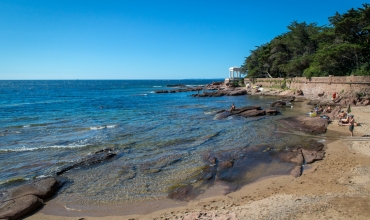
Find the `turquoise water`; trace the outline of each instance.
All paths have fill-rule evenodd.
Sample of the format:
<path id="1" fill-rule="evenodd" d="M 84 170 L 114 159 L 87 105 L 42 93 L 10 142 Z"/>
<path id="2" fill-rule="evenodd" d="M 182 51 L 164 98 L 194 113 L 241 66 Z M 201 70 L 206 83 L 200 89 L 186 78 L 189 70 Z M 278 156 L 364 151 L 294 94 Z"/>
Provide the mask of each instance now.
<path id="1" fill-rule="evenodd" d="M 0 187 L 10 187 L 19 181 L 53 175 L 58 169 L 100 149 L 113 146 L 118 155 L 110 161 L 91 167 L 72 170 L 62 175 L 71 181 L 62 190 L 58 198 L 83 203 L 116 203 L 165 197 L 174 186 L 195 181 L 193 177 L 205 164 L 203 157 L 209 152 L 225 151 L 263 144 L 270 145 L 280 148 L 302 141 L 299 137 L 295 138 L 275 133 L 278 124 L 277 120 L 282 117 L 302 113 L 289 109 L 283 110 L 280 116 L 249 118 L 230 117 L 223 120 L 214 120 L 214 113 L 219 110 L 229 108 L 232 102 L 238 107 L 250 105 L 260 105 L 265 109 L 275 98 L 271 97 L 251 96 L 199 98 L 191 97 L 192 92 L 159 94 L 154 93 L 155 90 L 172 89 L 165 86 L 169 84 L 204 85 L 218 80 L 96 80 L 83 81 L 78 80 L 56 81 L 0 81 Z M 265 175 L 287 173 L 291 166 L 284 164 L 278 169 L 266 171 Z M 257 175 L 249 179 L 233 177 L 229 180 L 239 184 L 245 183 L 261 176 Z M 275 162 L 268 158 L 263 163 L 264 167 Z M 255 167 L 262 166 L 260 162 L 248 164 Z"/>

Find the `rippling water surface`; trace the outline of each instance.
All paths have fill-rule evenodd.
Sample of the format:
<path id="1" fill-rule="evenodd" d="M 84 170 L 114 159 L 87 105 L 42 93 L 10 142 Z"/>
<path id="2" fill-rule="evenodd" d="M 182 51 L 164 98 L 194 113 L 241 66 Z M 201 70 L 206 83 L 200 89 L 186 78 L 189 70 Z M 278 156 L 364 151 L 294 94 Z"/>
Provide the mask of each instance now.
<path id="1" fill-rule="evenodd" d="M 119 153 L 115 158 L 99 165 L 72 170 L 62 175 L 71 181 L 62 190 L 57 198 L 83 203 L 102 203 L 106 204 L 166 197 L 170 191 L 180 185 L 191 183 L 196 185 L 197 177 L 205 165 L 204 156 L 213 152 L 230 152 L 258 145 L 272 146 L 278 149 L 283 148 L 304 140 L 303 136 L 288 136 L 276 133 L 279 118 L 289 115 L 302 114 L 299 110 L 288 109 L 282 110 L 282 115 L 269 117 L 249 118 L 230 117 L 222 120 L 214 120 L 215 111 L 229 108 L 232 102 L 237 106 L 260 105 L 265 109 L 275 98 L 254 96 L 198 98 L 191 97 L 191 93 L 178 93 L 156 94 L 152 91 L 166 89 L 166 84 L 204 85 L 216 80 L 166 80 L 70 81 L 0 81 L 0 187 L 9 187 L 23 180 L 51 175 L 61 167 L 78 160 L 82 157 L 106 147 L 113 147 Z M 238 176 L 230 176 L 229 180 L 237 184 L 244 184 L 259 178 L 263 175 L 287 173 L 292 166 L 288 164 L 278 163 L 272 158 L 264 158 L 257 161 L 252 158 L 244 163 L 247 168 Z M 199 189 L 207 186 L 199 184 Z"/>

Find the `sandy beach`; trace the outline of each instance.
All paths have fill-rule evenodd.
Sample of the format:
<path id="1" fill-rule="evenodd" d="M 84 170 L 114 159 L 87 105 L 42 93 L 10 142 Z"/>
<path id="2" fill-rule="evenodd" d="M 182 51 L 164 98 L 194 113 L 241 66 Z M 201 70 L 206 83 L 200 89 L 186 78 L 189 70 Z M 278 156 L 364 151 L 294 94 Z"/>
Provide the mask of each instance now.
<path id="1" fill-rule="evenodd" d="M 370 134 L 370 106 L 365 107 L 353 107 L 352 112 L 355 116 L 355 120 L 362 125 L 355 127 L 354 137 L 350 137 L 348 126 L 338 126 L 335 122 L 328 125 L 328 139 L 325 143 L 326 156 L 324 160 L 306 166 L 302 176 L 297 178 L 290 176 L 277 176 L 265 178 L 246 186 L 235 192 L 226 195 L 206 197 L 223 190 L 223 185 L 217 185 L 213 187 L 205 194 L 188 203 L 178 204 L 178 206 L 140 215 L 108 215 L 104 217 L 91 216 L 75 217 L 58 216 L 45 214 L 45 210 L 49 210 L 50 200 L 41 211 L 25 219 L 106 219 L 368 219 L 370 215 L 369 205 L 370 201 L 370 142 L 363 135 Z"/>

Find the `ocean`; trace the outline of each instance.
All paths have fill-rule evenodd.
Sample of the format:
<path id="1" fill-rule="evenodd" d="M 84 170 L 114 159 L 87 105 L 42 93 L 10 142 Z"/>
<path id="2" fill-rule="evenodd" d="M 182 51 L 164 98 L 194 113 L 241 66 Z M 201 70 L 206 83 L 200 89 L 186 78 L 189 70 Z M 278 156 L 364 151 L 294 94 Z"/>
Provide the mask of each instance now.
<path id="1" fill-rule="evenodd" d="M 270 146 L 262 149 L 284 149 L 306 140 L 305 136 L 278 133 L 279 119 L 283 117 L 303 114 L 299 107 L 282 109 L 282 115 L 245 118 L 233 116 L 220 120 L 215 120 L 215 112 L 224 109 L 229 109 L 233 102 L 237 107 L 257 105 L 267 108 L 277 97 L 259 96 L 231 96 L 200 98 L 192 97 L 193 92 L 169 93 L 154 93 L 155 90 L 173 89 L 165 86 L 169 84 L 183 84 L 191 86 L 205 85 L 220 79 L 201 80 L 51 80 L 0 81 L 0 188 L 11 187 L 28 180 L 54 175 L 61 167 L 78 161 L 82 158 L 104 148 L 112 147 L 118 155 L 107 161 L 87 167 L 74 168 L 60 176 L 68 181 L 57 196 L 60 201 L 73 201 L 77 204 L 116 204 L 165 198 L 177 187 L 192 184 L 199 195 L 211 185 L 197 178 L 206 165 L 205 155 L 220 152 L 233 152 L 253 146 Z M 279 175 L 288 174 L 293 165 L 266 156 L 253 158 L 245 162 L 245 167 L 228 174 L 223 180 L 234 189 L 268 175 Z"/>

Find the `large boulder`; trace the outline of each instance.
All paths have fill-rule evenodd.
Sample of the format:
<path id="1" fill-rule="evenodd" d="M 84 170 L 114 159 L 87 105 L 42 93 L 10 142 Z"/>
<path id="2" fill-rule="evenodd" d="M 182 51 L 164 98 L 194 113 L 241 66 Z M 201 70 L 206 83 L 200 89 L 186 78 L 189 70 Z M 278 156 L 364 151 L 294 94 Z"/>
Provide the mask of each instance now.
<path id="1" fill-rule="evenodd" d="M 25 184 L 2 191 L 0 191 L 0 219 L 18 219 L 26 215 L 35 211 L 43 205 L 43 200 L 51 197 L 57 192 L 61 185 L 57 179 L 51 177 L 49 178 L 39 179 Z"/>
<path id="2" fill-rule="evenodd" d="M 236 110 L 231 111 L 223 110 L 216 112 L 215 120 L 216 119 L 223 119 L 228 117 L 232 115 L 236 115 L 244 117 L 252 117 L 263 116 L 267 114 L 267 111 L 268 111 L 268 115 L 275 115 L 279 113 L 279 111 L 275 109 L 271 108 L 266 109 L 268 110 L 262 110 L 261 106 L 245 106 L 245 107 L 234 109 Z"/>
<path id="3" fill-rule="evenodd" d="M 320 151 L 310 150 L 302 149 L 302 153 L 304 157 L 306 163 L 309 164 L 314 162 L 318 160 L 322 160 L 324 157 L 325 156 L 325 152 L 324 151 Z"/>
<path id="4" fill-rule="evenodd" d="M 246 111 L 253 110 L 261 110 L 261 107 L 259 106 L 246 106 L 244 107 L 235 109 L 235 110 L 231 112 L 234 114 L 239 114 Z"/>
<path id="5" fill-rule="evenodd" d="M 3 202 L 2 200 L 2 203 L 0 207 L 0 219 L 7 219 L 12 220 L 19 219 L 24 216 L 40 208 L 43 204 L 43 200 L 34 195 L 27 195 L 22 197 L 18 198 L 11 199 Z"/>
<path id="6" fill-rule="evenodd" d="M 23 196 L 32 194 L 42 199 L 48 198 L 55 194 L 59 188 L 59 182 L 57 179 L 53 178 L 47 178 L 35 181 L 34 181 L 28 184 L 21 185 L 12 189 L 8 190 L 9 197 L 12 198 L 18 198 Z"/>
<path id="7" fill-rule="evenodd" d="M 218 119 L 223 119 L 228 117 L 232 115 L 233 114 L 229 111 L 222 110 L 224 111 L 217 113 L 215 117 L 213 118 L 220 120 Z"/>
<path id="8" fill-rule="evenodd" d="M 240 116 L 247 117 L 253 117 L 266 115 L 266 114 L 265 110 L 260 110 L 252 109 L 254 110 L 245 111 L 239 114 Z"/>
<path id="9" fill-rule="evenodd" d="M 290 117 L 283 119 L 280 120 L 283 124 L 296 130 L 302 131 L 308 133 L 314 134 L 318 134 L 325 133 L 327 128 L 328 122 L 328 120 L 323 118 L 315 117 L 297 116 L 299 117 Z"/>

